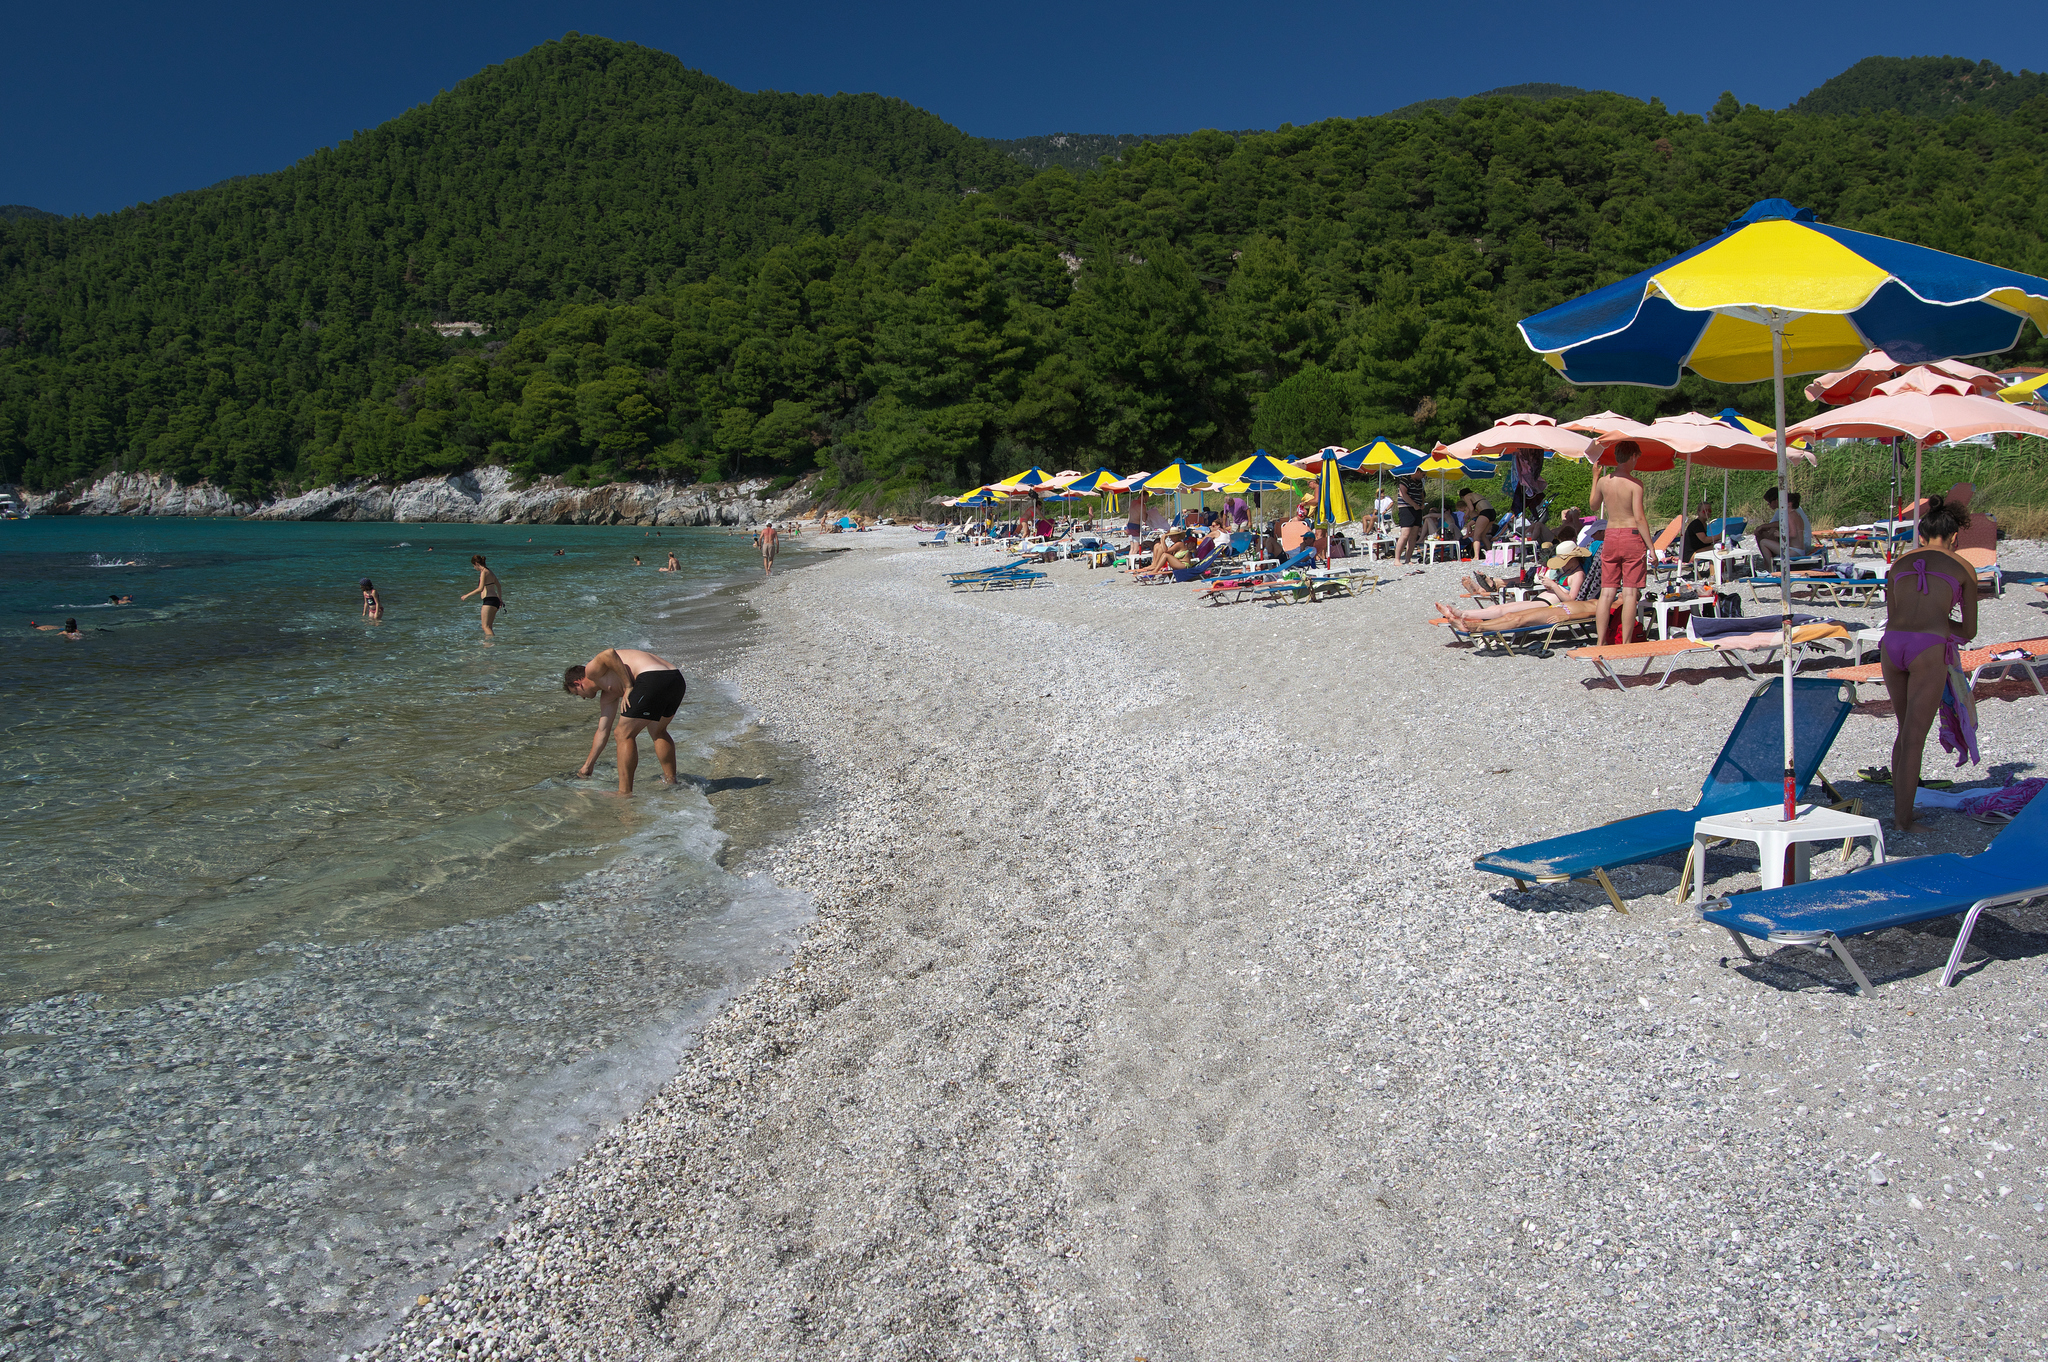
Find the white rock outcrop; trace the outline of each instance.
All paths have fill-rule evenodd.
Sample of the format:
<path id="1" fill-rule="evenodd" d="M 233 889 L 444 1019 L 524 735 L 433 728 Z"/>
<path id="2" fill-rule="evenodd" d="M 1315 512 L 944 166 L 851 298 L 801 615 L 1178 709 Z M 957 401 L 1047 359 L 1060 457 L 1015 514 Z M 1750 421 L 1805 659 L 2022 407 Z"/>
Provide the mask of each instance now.
<path id="1" fill-rule="evenodd" d="M 746 524 L 783 516 L 808 496 L 803 482 L 765 501 L 758 494 L 769 485 L 764 478 L 712 484 L 616 483 L 581 489 L 548 478 L 516 489 L 507 470 L 495 467 L 394 485 L 354 481 L 260 503 L 235 500 L 219 489 L 203 483 L 182 487 L 161 475 L 115 474 L 87 485 L 23 497 L 26 511 L 35 515 L 94 515 L 237 516 L 272 520 L 673 525 Z"/>

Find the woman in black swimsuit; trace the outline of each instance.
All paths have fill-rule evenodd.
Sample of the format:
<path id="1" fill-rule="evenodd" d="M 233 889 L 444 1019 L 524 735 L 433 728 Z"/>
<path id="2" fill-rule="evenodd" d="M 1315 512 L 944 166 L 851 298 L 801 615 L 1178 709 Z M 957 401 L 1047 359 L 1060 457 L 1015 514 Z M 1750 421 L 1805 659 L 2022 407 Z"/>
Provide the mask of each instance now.
<path id="1" fill-rule="evenodd" d="M 487 567 L 485 558 L 481 555 L 474 555 L 470 561 L 479 571 L 479 582 L 476 588 L 463 594 L 462 601 L 474 596 L 481 596 L 481 619 L 483 632 L 486 637 L 494 637 L 493 622 L 497 614 L 503 607 L 500 584 L 494 573 Z"/>

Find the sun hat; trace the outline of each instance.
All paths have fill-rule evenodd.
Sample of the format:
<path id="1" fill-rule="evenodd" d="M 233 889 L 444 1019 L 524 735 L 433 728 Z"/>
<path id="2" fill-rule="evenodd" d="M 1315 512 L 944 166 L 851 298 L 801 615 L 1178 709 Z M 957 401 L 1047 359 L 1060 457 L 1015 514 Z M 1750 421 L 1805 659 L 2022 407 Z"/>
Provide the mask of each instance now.
<path id="1" fill-rule="evenodd" d="M 1576 544 L 1561 546 L 1557 555 L 1548 560 L 1547 566 L 1553 569 L 1561 568 L 1577 558 L 1590 558 L 1590 551 L 1583 546 Z"/>

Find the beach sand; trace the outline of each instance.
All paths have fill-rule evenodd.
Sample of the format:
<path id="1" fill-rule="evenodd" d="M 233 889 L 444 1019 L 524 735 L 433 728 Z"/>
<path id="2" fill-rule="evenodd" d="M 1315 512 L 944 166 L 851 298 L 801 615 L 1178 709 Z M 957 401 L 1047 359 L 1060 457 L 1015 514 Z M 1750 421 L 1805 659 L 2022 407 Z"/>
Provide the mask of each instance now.
<path id="1" fill-rule="evenodd" d="M 1725 935 L 1672 901 L 1677 857 L 1617 872 L 1628 916 L 1586 886 L 1516 891 L 1469 868 L 1477 853 L 1659 807 L 1687 806 L 1752 687 L 1737 672 L 1686 672 L 1665 691 L 1617 693 L 1568 657 L 1476 659 L 1423 621 L 1459 576 L 1442 566 L 1357 599 L 1273 608 L 1196 606 L 1191 591 L 1061 564 L 1049 590 L 949 593 L 939 572 L 996 561 L 992 550 L 915 549 L 908 531 L 881 531 L 753 593 L 763 621 L 728 671 L 770 732 L 813 761 L 824 802 L 809 825 L 740 866 L 815 896 L 819 917 L 791 964 L 745 991 L 650 1104 L 522 1202 L 494 1246 L 412 1312 L 374 1357 L 1020 1358 L 2022 1356 L 2041 1345 L 2044 1202 L 2041 1070 L 2048 908 L 1989 914 L 1976 938 L 1995 958 L 1939 990 L 1953 921 L 1857 944 L 1878 992 L 1856 997 L 1833 961 L 1788 950 L 1747 968 Z M 2048 704 L 2026 690 L 1981 705 L 1986 769 L 2028 775 L 2048 765 Z M 1890 789 L 1855 782 L 1857 768 L 1888 762 L 1894 724 L 1881 708 L 1851 716 L 1824 771 L 1886 815 Z M 1985 607 L 1981 641 L 2048 633 L 2038 594 L 2023 586 Z M 1981 849 L 1992 830 L 1949 813 L 1891 854 Z M 1755 861 L 1730 851 L 1709 862 L 1719 892 L 1756 884 Z M 2009 544 L 2008 566 L 2048 566 L 2044 545 Z"/>

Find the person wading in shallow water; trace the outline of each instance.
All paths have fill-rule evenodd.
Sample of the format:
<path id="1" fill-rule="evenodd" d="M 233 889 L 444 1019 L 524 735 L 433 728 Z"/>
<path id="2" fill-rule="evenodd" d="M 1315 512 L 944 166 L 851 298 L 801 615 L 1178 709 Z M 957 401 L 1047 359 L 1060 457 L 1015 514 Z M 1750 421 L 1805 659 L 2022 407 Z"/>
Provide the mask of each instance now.
<path id="1" fill-rule="evenodd" d="M 759 544 L 764 570 L 764 577 L 772 574 L 772 566 L 776 554 L 778 531 L 774 522 L 768 522 L 759 534 Z"/>
<path id="2" fill-rule="evenodd" d="M 644 729 L 650 732 L 665 784 L 677 783 L 676 751 L 667 728 L 687 692 L 684 677 L 674 664 L 650 652 L 636 649 L 605 649 L 585 664 L 570 666 L 564 671 L 563 688 L 567 693 L 600 701 L 600 718 L 589 754 L 577 777 L 589 778 L 617 722 L 617 761 L 620 795 L 631 795 L 637 762 L 637 736 Z"/>
<path id="3" fill-rule="evenodd" d="M 494 637 L 493 620 L 503 607 L 500 583 L 493 572 L 487 567 L 485 558 L 481 555 L 474 555 L 470 563 L 479 570 L 479 582 L 476 588 L 464 594 L 461 599 L 466 600 L 473 596 L 481 596 L 481 616 L 482 630 L 486 637 Z"/>

